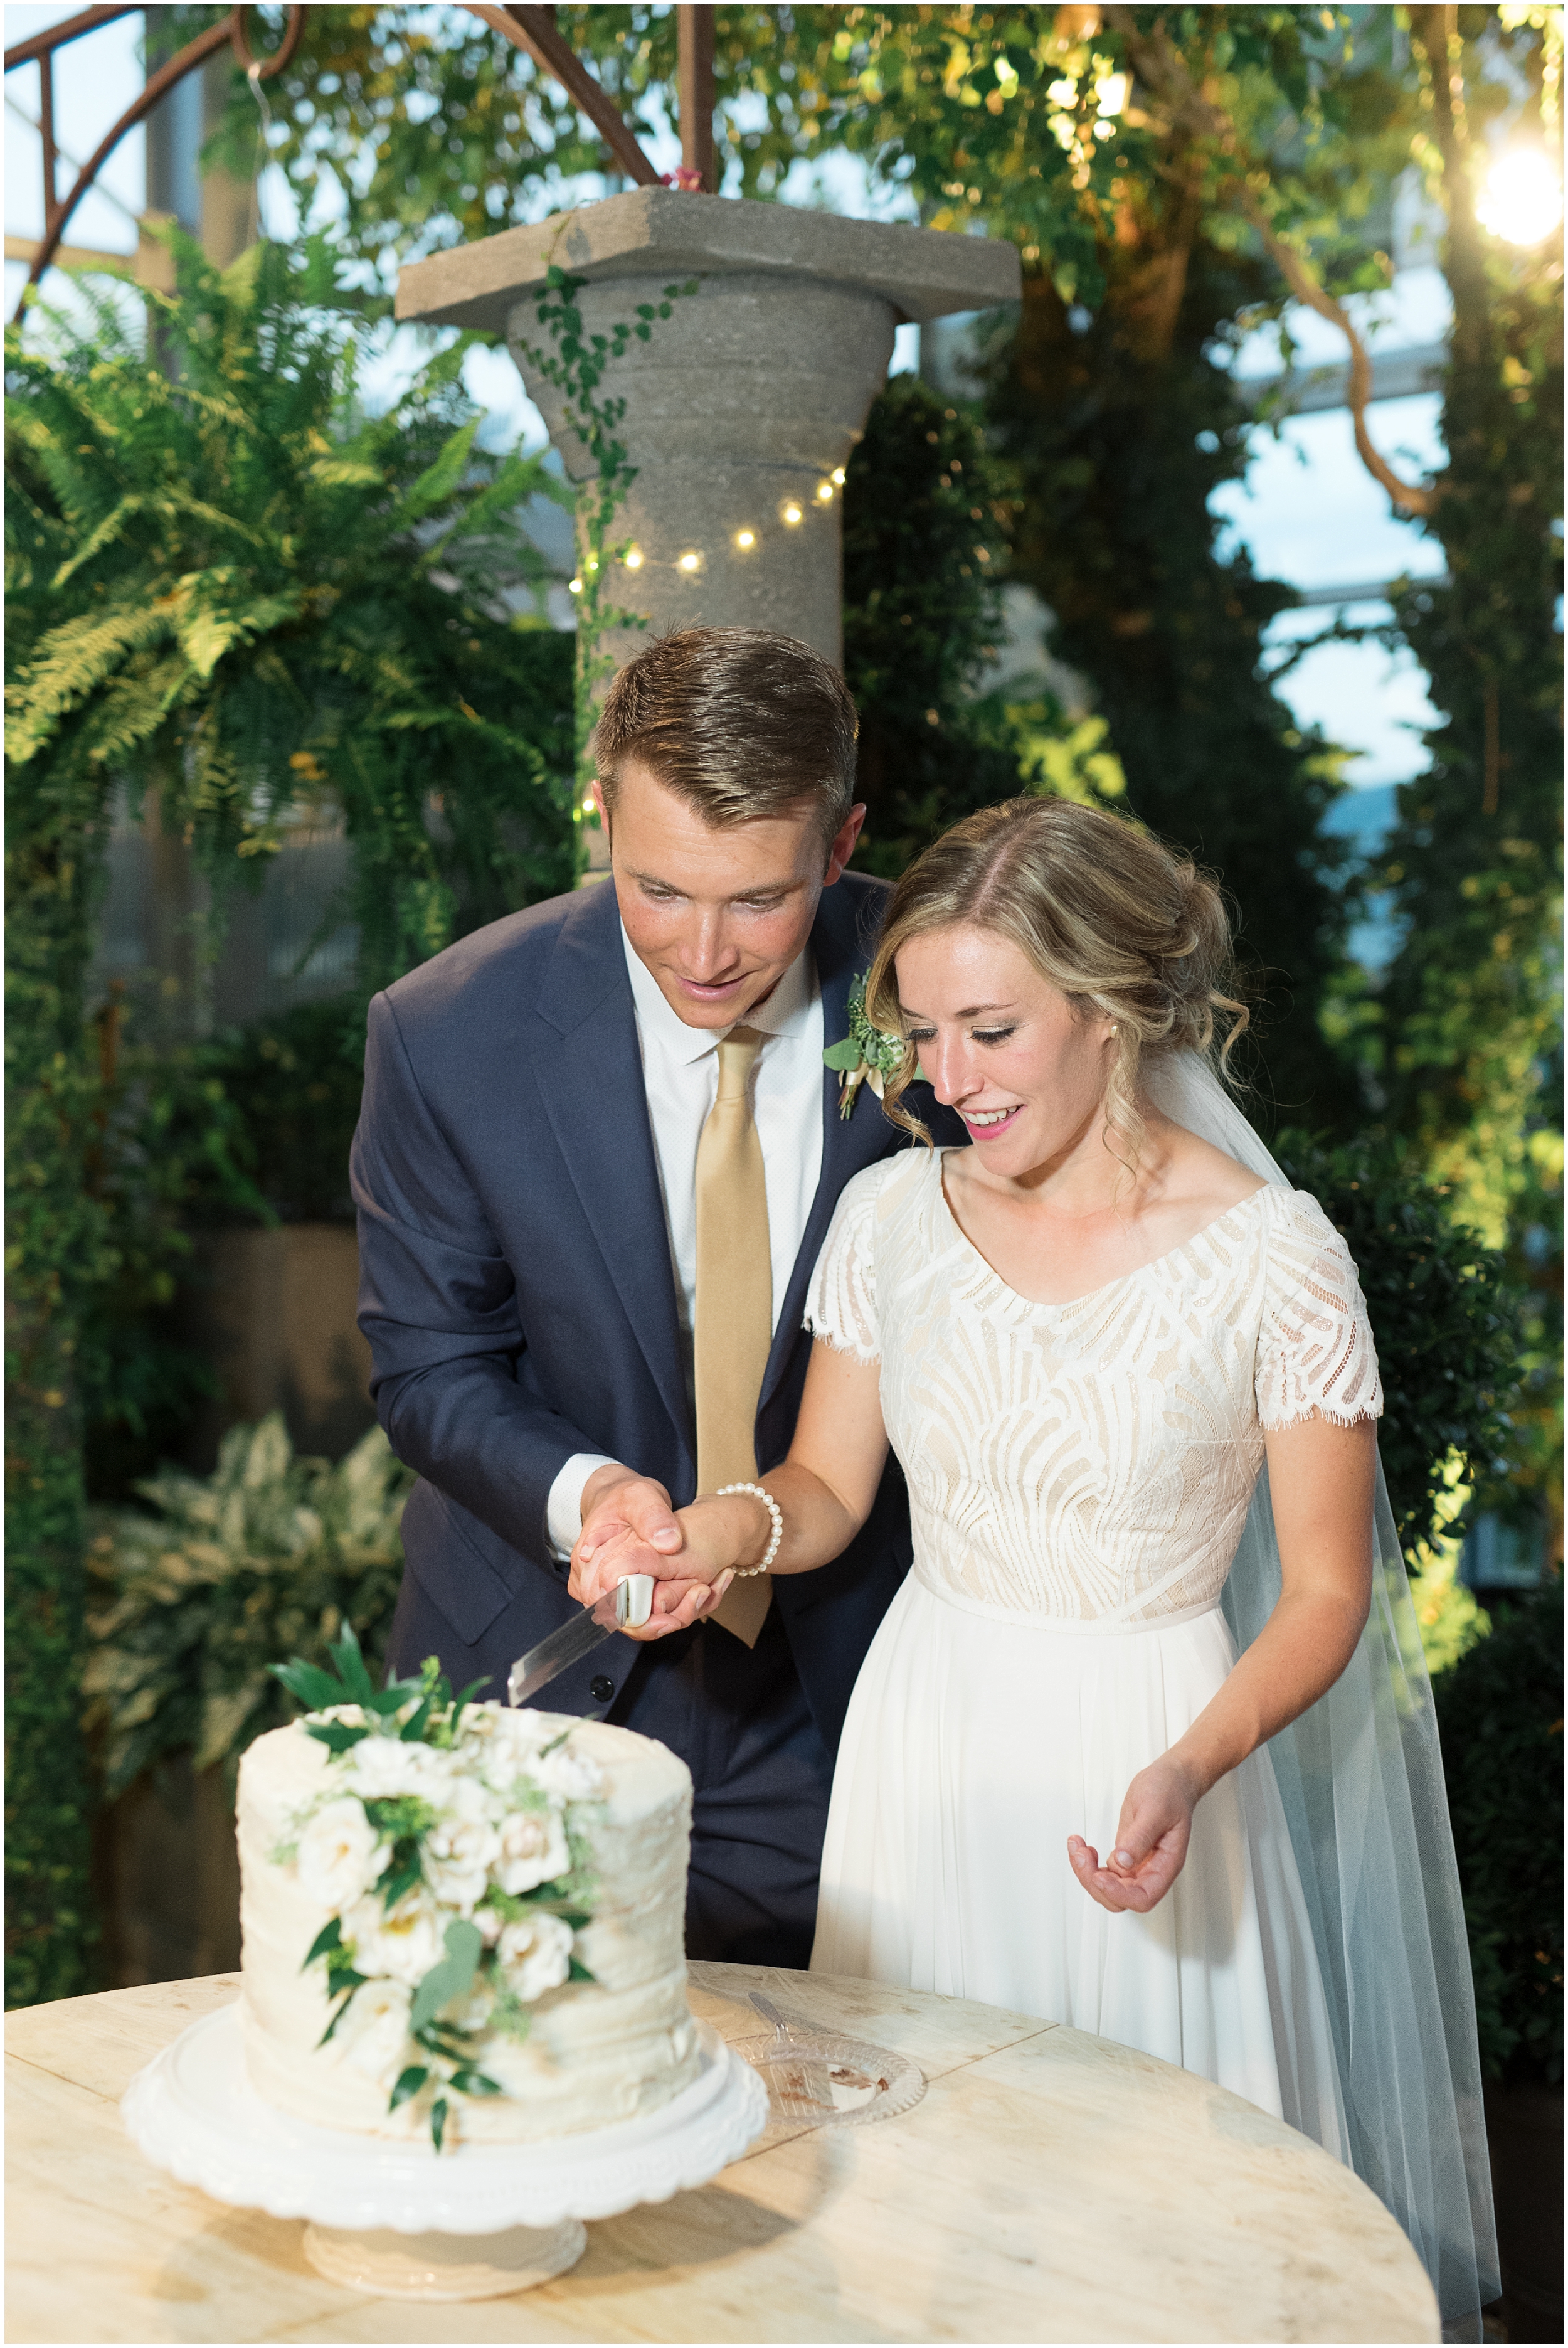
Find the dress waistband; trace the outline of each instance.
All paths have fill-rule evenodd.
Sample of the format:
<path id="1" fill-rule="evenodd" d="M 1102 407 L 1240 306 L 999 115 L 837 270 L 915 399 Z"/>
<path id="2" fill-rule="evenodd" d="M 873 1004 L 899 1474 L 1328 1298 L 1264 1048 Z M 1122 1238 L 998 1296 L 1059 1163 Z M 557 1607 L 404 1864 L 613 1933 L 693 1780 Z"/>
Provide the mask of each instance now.
<path id="1" fill-rule="evenodd" d="M 1076 1636 L 1131 1635 L 1168 1630 L 1219 1612 L 1219 1601 L 1215 1600 L 1136 1619 L 1118 1615 L 1076 1618 L 999 1605 L 947 1589 L 927 1580 L 915 1567 L 910 1577 L 922 1591 L 954 1609 L 999 1623 Z"/>

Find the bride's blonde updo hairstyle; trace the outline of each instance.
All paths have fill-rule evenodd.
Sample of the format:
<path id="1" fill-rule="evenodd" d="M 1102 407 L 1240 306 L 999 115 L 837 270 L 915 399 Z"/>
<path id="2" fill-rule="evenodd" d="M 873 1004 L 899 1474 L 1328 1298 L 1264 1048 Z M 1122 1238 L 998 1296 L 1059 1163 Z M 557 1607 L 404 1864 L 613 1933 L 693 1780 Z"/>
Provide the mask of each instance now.
<path id="1" fill-rule="evenodd" d="M 1019 947 L 1040 974 L 1085 1015 L 1096 1010 L 1116 1022 L 1116 1049 L 1105 1096 L 1108 1147 L 1135 1173 L 1144 1130 L 1138 1103 L 1141 1082 L 1151 1059 L 1185 1048 L 1215 1057 L 1216 1036 L 1225 1031 L 1216 1062 L 1221 1074 L 1249 1014 L 1231 993 L 1231 927 L 1220 888 L 1191 861 L 1123 819 L 1069 800 L 1022 798 L 979 811 L 954 827 L 919 857 L 896 886 L 866 985 L 866 1012 L 874 1025 L 893 1035 L 903 1032 L 894 967 L 902 947 L 917 936 L 963 924 L 991 931 Z M 917 1070 L 913 1048 L 885 1088 L 884 1109 L 897 1123 L 928 1142 L 926 1128 L 900 1102 Z"/>

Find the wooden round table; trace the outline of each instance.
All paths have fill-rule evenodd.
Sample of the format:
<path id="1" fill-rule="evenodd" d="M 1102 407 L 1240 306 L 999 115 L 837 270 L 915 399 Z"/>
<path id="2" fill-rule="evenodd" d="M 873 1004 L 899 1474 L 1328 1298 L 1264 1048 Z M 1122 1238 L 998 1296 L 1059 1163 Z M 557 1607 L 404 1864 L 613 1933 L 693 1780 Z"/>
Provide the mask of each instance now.
<path id="1" fill-rule="evenodd" d="M 26 2009 L 7 2017 L 8 2339 L 17 2342 L 847 2341 L 1118 2342 L 1438 2341 L 1438 2312 L 1424 2272 L 1399 2229 L 1358 2178 L 1300 2136 L 1224 2090 L 1107 2040 L 975 2003 L 849 1980 L 743 1967 L 694 1965 L 692 2007 L 731 2038 L 755 2036 L 762 2025 L 745 1998 L 759 1988 L 791 2012 L 909 2055 L 928 2080 L 924 2099 L 902 2116 L 859 2127 L 774 2127 L 752 2152 L 703 2188 L 589 2226 L 588 2253 L 568 2275 L 515 2298 L 440 2306 L 370 2300 L 321 2279 L 302 2256 L 302 2224 L 220 2206 L 148 2166 L 124 2135 L 117 2103 L 136 2071 L 190 2022 L 236 1996 L 237 1975 L 167 1983 Z"/>

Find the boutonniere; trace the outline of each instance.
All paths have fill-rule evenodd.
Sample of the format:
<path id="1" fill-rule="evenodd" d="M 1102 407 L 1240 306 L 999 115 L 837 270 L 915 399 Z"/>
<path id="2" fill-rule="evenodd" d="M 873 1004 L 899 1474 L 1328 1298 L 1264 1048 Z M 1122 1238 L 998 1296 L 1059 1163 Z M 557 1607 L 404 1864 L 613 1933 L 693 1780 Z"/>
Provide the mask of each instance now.
<path id="1" fill-rule="evenodd" d="M 823 1056 L 825 1066 L 840 1073 L 840 1117 L 851 1117 L 861 1084 L 867 1081 L 878 1099 L 883 1097 L 885 1081 L 898 1073 L 907 1050 L 904 1039 L 876 1027 L 867 1017 L 865 1004 L 866 984 L 864 975 L 853 983 L 848 998 L 849 1033 L 843 1040 L 827 1047 Z"/>

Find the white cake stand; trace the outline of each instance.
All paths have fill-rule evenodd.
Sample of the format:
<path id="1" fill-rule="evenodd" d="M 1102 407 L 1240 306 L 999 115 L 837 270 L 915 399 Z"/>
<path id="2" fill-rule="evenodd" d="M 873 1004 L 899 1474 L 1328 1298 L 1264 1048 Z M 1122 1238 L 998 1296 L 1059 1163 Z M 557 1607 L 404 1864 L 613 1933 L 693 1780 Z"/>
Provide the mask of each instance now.
<path id="1" fill-rule="evenodd" d="M 587 2247 L 582 2219 L 604 2218 L 704 2183 L 747 2148 L 768 2125 L 768 2095 L 761 2077 L 707 2025 L 698 2024 L 702 2065 L 695 2081 L 658 2112 L 601 2130 L 525 2146 L 464 2144 L 439 2157 L 425 2140 L 395 2144 L 309 2124 L 272 2106 L 254 2093 L 246 2074 L 237 2004 L 197 2021 L 135 2077 L 121 2102 L 129 2136 L 148 2159 L 220 2202 L 308 2221 L 303 2250 L 318 2272 L 376 2296 L 446 2301 L 512 2294 L 569 2270 Z"/>

